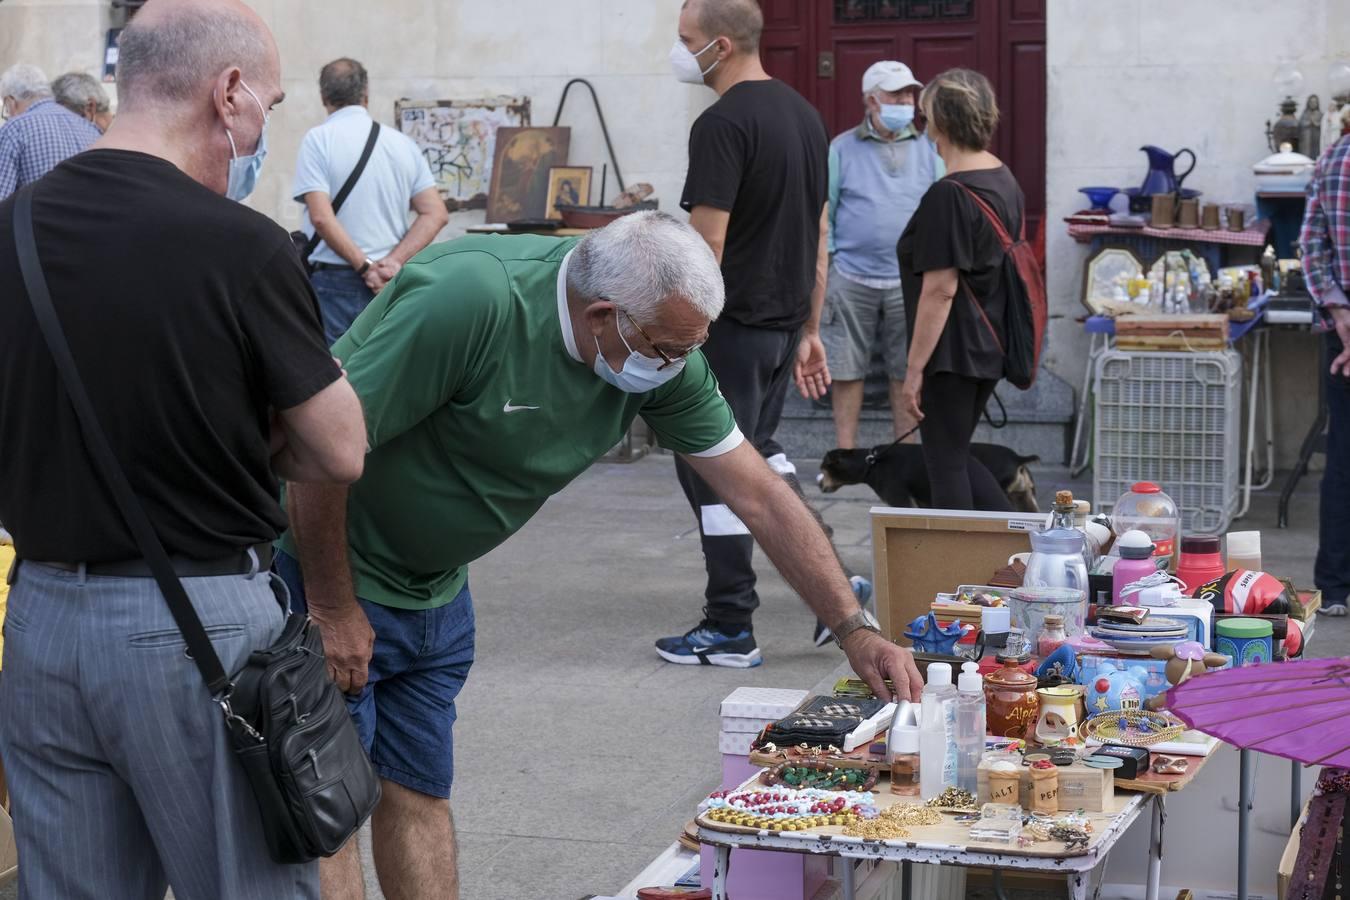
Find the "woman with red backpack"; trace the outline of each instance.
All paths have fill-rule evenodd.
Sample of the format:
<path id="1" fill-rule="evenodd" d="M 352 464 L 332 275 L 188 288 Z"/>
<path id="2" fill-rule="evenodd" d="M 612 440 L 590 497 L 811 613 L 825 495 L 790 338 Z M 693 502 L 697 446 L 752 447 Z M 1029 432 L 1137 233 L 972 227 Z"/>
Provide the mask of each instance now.
<path id="1" fill-rule="evenodd" d="M 1024 197 L 1010 170 L 988 150 L 1000 117 L 993 88 L 983 74 L 955 68 L 936 76 L 923 90 L 919 104 L 948 173 L 927 191 L 897 245 L 909 335 L 908 376 L 902 396 L 908 414 L 918 419 L 934 508 L 1011 510 L 1008 498 L 992 474 L 969 451 L 973 431 L 998 381 L 1005 377 L 1019 387 L 1029 387 L 1034 376 L 1045 318 L 1045 289 L 1031 249 L 1024 239 Z"/>

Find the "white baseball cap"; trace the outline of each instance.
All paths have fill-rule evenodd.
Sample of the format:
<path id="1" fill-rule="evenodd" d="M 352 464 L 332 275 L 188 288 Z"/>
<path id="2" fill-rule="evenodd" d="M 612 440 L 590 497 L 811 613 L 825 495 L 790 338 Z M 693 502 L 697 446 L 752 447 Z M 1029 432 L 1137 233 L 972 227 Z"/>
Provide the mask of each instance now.
<path id="1" fill-rule="evenodd" d="M 873 64 L 865 72 L 862 79 L 862 89 L 865 94 L 879 88 L 890 93 L 909 87 L 922 88 L 922 83 L 915 78 L 910 68 L 901 62 L 890 60 L 884 60 Z"/>

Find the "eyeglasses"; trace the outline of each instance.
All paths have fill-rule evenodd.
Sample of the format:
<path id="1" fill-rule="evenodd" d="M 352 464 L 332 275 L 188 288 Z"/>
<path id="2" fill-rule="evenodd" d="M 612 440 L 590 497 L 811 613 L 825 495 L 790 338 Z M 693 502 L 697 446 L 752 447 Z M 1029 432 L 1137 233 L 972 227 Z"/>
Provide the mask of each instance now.
<path id="1" fill-rule="evenodd" d="M 663 363 L 656 371 L 662 371 L 671 366 L 683 361 L 690 355 L 701 347 L 703 342 L 698 343 L 681 352 L 674 354 L 669 354 L 659 346 L 634 318 L 626 310 L 616 305 L 615 308 L 622 312 L 628 320 L 657 354 Z"/>

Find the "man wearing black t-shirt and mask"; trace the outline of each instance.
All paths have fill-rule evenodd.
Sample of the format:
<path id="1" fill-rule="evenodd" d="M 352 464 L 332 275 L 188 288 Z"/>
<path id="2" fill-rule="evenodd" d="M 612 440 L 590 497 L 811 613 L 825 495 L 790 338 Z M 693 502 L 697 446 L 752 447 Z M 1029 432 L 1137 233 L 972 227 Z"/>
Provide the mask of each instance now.
<path id="1" fill-rule="evenodd" d="M 774 438 L 790 378 L 806 397 L 821 397 L 830 380 L 819 329 L 827 269 L 828 135 L 818 112 L 789 86 L 768 76 L 758 56 L 763 17 L 756 0 L 686 0 L 680 13 L 678 39 L 671 52 L 671 65 L 678 80 L 710 86 L 720 98 L 694 122 L 689 141 L 689 169 L 681 204 L 719 259 L 726 286 L 726 305 L 703 350 L 741 429 L 774 469 L 796 486 L 795 470 Z M 688 466 L 677 460 L 678 477 L 698 519 L 708 575 L 704 620 L 684 635 L 657 640 L 658 653 L 670 663 L 751 667 L 763 661 L 752 632 L 751 617 L 759 603 L 752 564 L 753 540 L 744 524 Z"/>
<path id="2" fill-rule="evenodd" d="M 101 139 L 29 187 L 37 252 L 61 326 L 108 443 L 155 529 L 227 673 L 237 672 L 251 652 L 273 644 L 283 628 L 285 590 L 270 579 L 271 544 L 286 526 L 277 481 L 351 482 L 363 471 L 365 431 L 358 399 L 325 347 L 312 289 L 286 231 L 238 202 L 250 192 L 265 154 L 268 118 L 283 96 L 278 51 L 263 21 L 240 0 L 150 0 L 121 34 L 118 72 L 119 116 Z M 279 865 L 269 858 L 256 799 L 232 750 L 224 721 L 86 446 L 79 422 L 40 332 L 18 267 L 11 198 L 0 204 L 0 430 L 0 518 L 12 533 L 19 561 L 11 573 L 0 696 L 0 739 L 21 859 L 19 895 L 37 898 L 139 898 L 161 896 L 270 900 L 319 897 L 317 864 Z"/>

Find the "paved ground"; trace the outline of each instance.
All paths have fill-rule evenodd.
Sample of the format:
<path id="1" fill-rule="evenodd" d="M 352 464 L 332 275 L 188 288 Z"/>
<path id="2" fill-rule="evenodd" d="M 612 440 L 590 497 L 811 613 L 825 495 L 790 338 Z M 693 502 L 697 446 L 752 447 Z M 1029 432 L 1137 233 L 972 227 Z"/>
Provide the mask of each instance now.
<path id="1" fill-rule="evenodd" d="M 461 701 L 454 742 L 457 765 L 454 805 L 460 836 L 463 896 L 472 900 L 561 900 L 616 891 L 672 841 L 699 801 L 719 781 L 718 704 L 727 693 L 742 684 L 808 688 L 840 662 L 838 650 L 810 645 L 813 618 L 767 565 L 760 584 L 764 604 L 755 629 L 767 663 L 754 670 L 678 667 L 661 662 L 650 645 L 655 636 L 682 632 L 698 619 L 704 573 L 693 519 L 677 486 L 670 457 L 655 455 L 632 465 L 599 464 L 547 505 L 526 529 L 471 570 L 478 619 L 478 658 Z M 1289 531 L 1274 530 L 1275 494 L 1258 495 L 1245 525 L 1262 530 L 1267 567 L 1309 583 L 1315 543 L 1316 479 L 1304 479 Z M 864 574 L 872 567 L 867 509 L 876 501 L 866 488 L 851 488 L 821 499 L 820 509 L 834 529 L 845 562 Z M 1350 622 L 1321 620 L 1316 649 L 1322 654 L 1347 653 Z M 1068 485 L 1063 472 L 1038 472 L 1041 496 Z M 369 900 L 382 897 L 369 871 Z M 803 481 L 811 483 L 816 471 L 803 464 Z"/>

